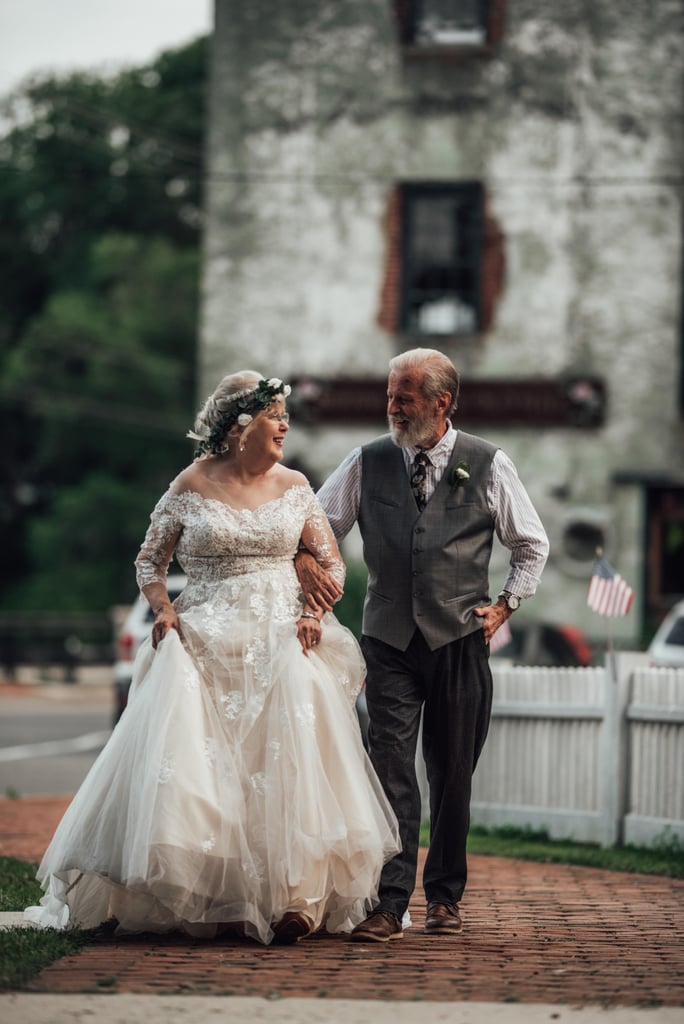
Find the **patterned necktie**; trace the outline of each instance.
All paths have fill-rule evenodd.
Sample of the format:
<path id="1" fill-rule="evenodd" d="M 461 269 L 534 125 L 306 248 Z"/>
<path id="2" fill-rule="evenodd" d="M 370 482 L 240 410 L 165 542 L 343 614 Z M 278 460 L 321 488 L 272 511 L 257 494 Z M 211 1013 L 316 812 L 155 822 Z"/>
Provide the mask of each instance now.
<path id="1" fill-rule="evenodd" d="M 431 464 L 429 458 L 425 452 L 418 452 L 414 461 L 412 473 L 410 480 L 411 487 L 419 510 L 422 511 L 427 503 L 427 492 L 426 467 Z"/>

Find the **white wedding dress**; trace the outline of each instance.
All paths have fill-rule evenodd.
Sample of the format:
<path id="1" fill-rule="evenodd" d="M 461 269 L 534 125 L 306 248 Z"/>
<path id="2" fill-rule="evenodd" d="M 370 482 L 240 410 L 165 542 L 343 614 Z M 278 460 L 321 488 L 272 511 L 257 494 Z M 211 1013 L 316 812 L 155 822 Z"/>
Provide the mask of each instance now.
<path id="1" fill-rule="evenodd" d="M 93 927 L 115 918 L 120 932 L 183 930 L 207 938 L 241 921 L 248 936 L 268 944 L 273 938 L 272 925 L 288 911 L 301 910 L 330 931 L 348 931 L 376 905 L 381 866 L 399 850 L 396 821 L 362 745 L 353 704 L 364 679 L 364 663 L 354 636 L 330 614 L 324 616 L 321 644 L 305 656 L 295 633 L 303 602 L 292 559 L 301 540 L 341 583 L 345 574 L 327 521 L 310 487 L 299 485 L 253 511 L 239 510 L 194 492 L 166 493 L 156 507 L 137 562 L 139 585 L 164 579 L 173 552 L 188 577 L 187 586 L 175 603 L 183 632 L 170 631 L 155 652 L 147 639 L 136 658 L 129 705 L 66 812 L 37 872 L 46 893 L 40 906 L 26 909 L 25 919 L 46 927 Z"/>

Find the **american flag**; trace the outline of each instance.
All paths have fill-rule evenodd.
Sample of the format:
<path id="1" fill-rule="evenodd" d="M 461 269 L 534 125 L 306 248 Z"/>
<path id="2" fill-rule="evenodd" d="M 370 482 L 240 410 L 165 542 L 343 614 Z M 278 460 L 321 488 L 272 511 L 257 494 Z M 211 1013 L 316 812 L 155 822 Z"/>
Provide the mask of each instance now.
<path id="1" fill-rule="evenodd" d="M 587 603 L 591 609 L 604 616 L 624 616 L 629 612 L 634 596 L 632 589 L 601 555 L 596 561 L 590 583 L 587 598 Z"/>

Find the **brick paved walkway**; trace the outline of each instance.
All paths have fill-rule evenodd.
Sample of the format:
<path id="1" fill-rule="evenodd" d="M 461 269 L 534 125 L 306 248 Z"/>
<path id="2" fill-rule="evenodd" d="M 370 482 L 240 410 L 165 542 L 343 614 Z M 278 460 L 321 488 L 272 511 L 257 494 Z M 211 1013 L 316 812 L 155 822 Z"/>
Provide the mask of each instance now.
<path id="1" fill-rule="evenodd" d="M 410 906 L 414 924 L 401 941 L 384 946 L 353 944 L 337 936 L 315 936 L 294 947 L 266 947 L 233 941 L 195 942 L 182 937 L 105 938 L 46 969 L 31 985 L 33 992 L 87 992 L 216 994 L 250 996 L 554 1003 L 575 1005 L 684 1006 L 684 881 L 480 856 L 472 857 L 468 890 L 463 905 L 466 924 L 461 938 L 428 937 L 421 933 L 425 910 L 419 897 Z M 0 852 L 37 861 L 68 800 L 30 798 L 16 801 L 0 800 Z"/>

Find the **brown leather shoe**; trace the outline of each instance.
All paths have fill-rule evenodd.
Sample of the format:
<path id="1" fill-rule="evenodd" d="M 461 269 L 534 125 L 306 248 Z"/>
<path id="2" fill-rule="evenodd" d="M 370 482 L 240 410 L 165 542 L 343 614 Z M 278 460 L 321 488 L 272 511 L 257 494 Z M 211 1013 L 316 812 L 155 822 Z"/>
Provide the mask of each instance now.
<path id="1" fill-rule="evenodd" d="M 391 940 L 401 939 L 403 935 L 402 923 L 393 913 L 381 911 L 376 911 L 354 928 L 351 934 L 352 941 L 365 942 L 387 942 Z"/>
<path id="2" fill-rule="evenodd" d="M 312 932 L 314 926 L 312 919 L 302 912 L 286 912 L 280 921 L 273 925 L 274 936 L 273 941 L 274 944 L 293 944 Z"/>
<path id="3" fill-rule="evenodd" d="M 447 904 L 436 902 L 429 902 L 427 906 L 427 916 L 424 931 L 429 934 L 453 935 L 461 932 L 463 925 L 458 904 Z"/>

